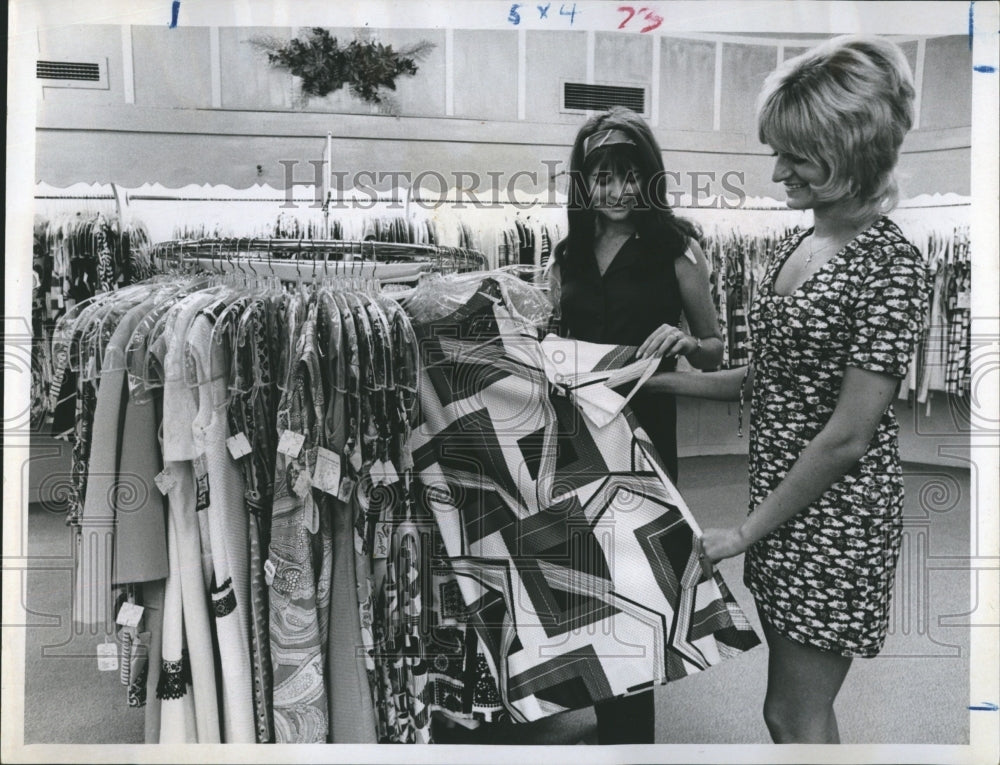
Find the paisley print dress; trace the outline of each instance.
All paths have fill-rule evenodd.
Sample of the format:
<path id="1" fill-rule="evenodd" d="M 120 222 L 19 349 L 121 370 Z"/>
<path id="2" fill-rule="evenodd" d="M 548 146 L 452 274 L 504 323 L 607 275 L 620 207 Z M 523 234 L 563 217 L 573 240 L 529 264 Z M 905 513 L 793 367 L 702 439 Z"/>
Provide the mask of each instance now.
<path id="1" fill-rule="evenodd" d="M 903 379 L 927 311 L 928 278 L 923 258 L 889 219 L 883 217 L 853 240 L 789 295 L 776 294 L 773 283 L 784 263 L 810 231 L 797 232 L 781 243 L 771 260 L 750 315 L 754 372 L 749 459 L 751 513 L 783 479 L 810 441 L 824 428 L 836 405 L 845 370 L 850 366 Z M 890 598 L 901 539 L 903 487 L 895 414 L 890 404 L 862 458 L 817 500 L 747 550 L 744 578 L 763 615 L 779 634 L 797 642 L 851 657 L 870 657 L 879 653 L 886 637 Z"/>

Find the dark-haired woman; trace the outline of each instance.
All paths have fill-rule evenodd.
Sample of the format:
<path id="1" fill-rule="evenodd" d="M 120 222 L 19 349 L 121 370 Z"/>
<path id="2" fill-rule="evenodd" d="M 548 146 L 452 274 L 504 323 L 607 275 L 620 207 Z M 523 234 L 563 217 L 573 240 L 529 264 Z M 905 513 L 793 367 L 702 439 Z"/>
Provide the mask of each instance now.
<path id="1" fill-rule="evenodd" d="M 581 341 L 639 346 L 639 357 L 661 357 L 660 371 L 674 370 L 678 356 L 684 356 L 697 369 L 713 369 L 722 361 L 723 343 L 709 289 L 709 268 L 690 224 L 674 216 L 666 200 L 666 175 L 661 151 L 648 125 L 634 112 L 618 107 L 590 118 L 578 132 L 571 155 L 567 238 L 556 247 L 550 278 L 551 291 L 563 334 Z M 652 690 L 637 695 L 596 704 L 599 744 L 653 743 L 654 707 Z M 673 396 L 642 390 L 631 401 L 632 410 L 658 452 L 673 480 L 677 479 L 676 408 Z M 686 318 L 687 332 L 679 327 L 682 314 Z"/>

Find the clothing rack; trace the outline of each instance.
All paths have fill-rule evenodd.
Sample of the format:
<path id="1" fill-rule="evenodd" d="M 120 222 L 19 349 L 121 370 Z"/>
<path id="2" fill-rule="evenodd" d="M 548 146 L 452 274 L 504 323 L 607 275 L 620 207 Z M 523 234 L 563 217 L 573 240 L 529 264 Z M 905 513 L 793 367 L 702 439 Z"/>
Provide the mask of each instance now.
<path id="1" fill-rule="evenodd" d="M 63 315 L 54 335 L 53 355 L 60 363 L 61 426 L 74 428 L 73 462 L 66 500 L 74 557 L 73 628 L 106 639 L 130 709 L 145 708 L 146 743 L 432 743 L 431 713 L 462 726 L 504 720 L 529 721 L 701 671 L 758 643 L 718 576 L 683 587 L 644 590 L 643 583 L 696 567 L 695 524 L 654 455 L 646 455 L 626 417 L 618 416 L 611 430 L 553 416 L 545 360 L 561 355 L 565 369 L 608 373 L 627 366 L 630 349 L 539 343 L 535 333 L 548 316 L 548 298 L 510 273 L 435 276 L 422 281 L 404 303 L 357 287 L 351 279 L 321 281 L 312 289 L 276 289 L 274 284 L 235 285 L 213 276 L 159 277 L 93 298 Z M 601 671 L 610 681 L 595 689 L 548 671 L 526 697 L 516 681 L 561 654 L 569 673 L 580 664 L 562 632 L 547 633 L 529 599 L 505 601 L 513 616 L 514 641 L 489 640 L 496 601 L 478 595 L 496 588 L 480 571 L 507 571 L 519 591 L 533 592 L 506 551 L 461 531 L 481 527 L 481 502 L 452 503 L 465 492 L 462 460 L 452 458 L 456 424 L 486 444 L 483 478 L 498 486 L 522 440 L 498 439 L 511 407 L 532 417 L 513 426 L 557 443 L 583 432 L 593 445 L 580 474 L 618 481 L 640 461 L 651 471 L 621 487 L 649 499 L 639 508 L 650 524 L 688 535 L 664 555 L 643 555 L 639 540 L 617 569 L 623 599 L 639 603 L 641 624 L 662 624 L 643 658 L 616 655 L 612 644 L 638 618 L 615 608 L 603 619 L 585 672 Z M 514 488 L 530 515 L 545 519 L 555 498 L 535 487 L 556 474 L 555 460 L 542 460 L 537 472 L 519 471 Z M 587 561 L 550 563 L 551 522 L 543 522 L 542 544 L 525 546 L 529 573 L 551 566 L 588 581 L 596 577 Z M 696 606 L 723 615 L 693 639 L 682 627 Z M 567 606 L 568 623 L 588 628 L 589 598 Z M 471 419 L 465 406 L 488 400 L 499 407 Z M 496 364 L 515 371 L 505 386 L 493 385 Z M 516 501 L 493 493 L 508 514 Z M 480 583 L 465 592 L 460 581 Z"/>
<path id="2" fill-rule="evenodd" d="M 148 245 L 148 234 L 141 222 L 107 211 L 79 209 L 50 218 L 36 216 L 33 234 L 32 269 L 32 368 L 30 408 L 32 428 L 39 428 L 55 408 L 50 395 L 55 363 L 50 354 L 50 339 L 57 320 L 77 303 L 102 293 L 110 292 L 150 276 L 153 268 L 143 252 Z M 77 199 L 99 199 L 93 196 L 81 196 Z"/>
<path id="3" fill-rule="evenodd" d="M 416 281 L 423 272 L 463 272 L 483 269 L 486 265 L 486 257 L 476 250 L 442 246 L 360 240 L 263 238 L 203 238 L 195 240 L 169 240 L 152 245 L 150 255 L 161 269 L 192 267 L 213 271 L 242 271 L 261 276 L 273 276 L 285 281 L 300 281 L 328 275 L 344 275 L 378 279 L 383 283 Z"/>

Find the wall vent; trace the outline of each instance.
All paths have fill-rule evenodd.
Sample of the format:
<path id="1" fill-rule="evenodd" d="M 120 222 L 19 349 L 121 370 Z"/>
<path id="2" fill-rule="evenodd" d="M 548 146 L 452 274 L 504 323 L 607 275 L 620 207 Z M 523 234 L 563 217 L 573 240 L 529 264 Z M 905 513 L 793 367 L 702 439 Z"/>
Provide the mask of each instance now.
<path id="1" fill-rule="evenodd" d="M 44 87 L 87 88 L 108 89 L 107 59 L 86 61 L 68 61 L 36 60 L 36 78 Z"/>
<path id="2" fill-rule="evenodd" d="M 646 110 L 646 88 L 639 86 L 604 85 L 563 82 L 563 111 L 602 111 L 617 105 L 626 107 L 642 115 Z"/>

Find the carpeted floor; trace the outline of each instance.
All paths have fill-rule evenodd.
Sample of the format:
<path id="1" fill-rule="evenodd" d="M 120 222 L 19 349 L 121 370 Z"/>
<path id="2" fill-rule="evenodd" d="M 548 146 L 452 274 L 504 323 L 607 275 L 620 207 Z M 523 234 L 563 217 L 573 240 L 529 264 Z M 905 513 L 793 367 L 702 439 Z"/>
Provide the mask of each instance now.
<path id="1" fill-rule="evenodd" d="M 968 741 L 969 631 L 970 573 L 959 564 L 969 549 L 970 496 L 968 472 L 952 468 L 907 465 L 906 522 L 889 638 L 879 659 L 855 661 L 836 705 L 844 743 L 962 744 Z M 71 557 L 70 538 L 62 513 L 33 505 L 29 519 L 29 553 L 33 561 L 27 579 L 26 600 L 28 611 L 24 743 L 141 743 L 143 735 L 143 710 L 129 708 L 117 672 L 98 672 L 95 635 L 73 634 L 70 618 Z M 766 649 L 761 647 L 710 670 L 656 690 L 658 743 L 749 744 L 770 742 L 760 712 L 766 680 Z M 694 457 L 681 461 L 679 487 L 703 528 L 727 525 L 746 512 L 746 457 Z M 594 743 L 594 716 L 588 708 L 518 728 L 518 743 Z M 760 623 L 742 579 L 742 558 L 725 561 L 719 568 L 757 630 Z"/>

